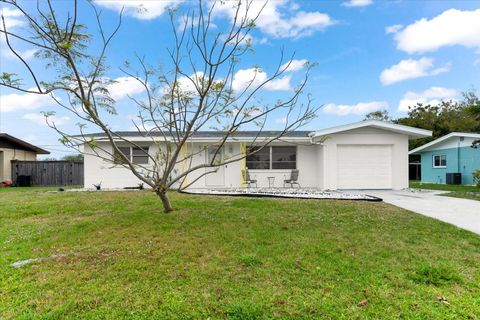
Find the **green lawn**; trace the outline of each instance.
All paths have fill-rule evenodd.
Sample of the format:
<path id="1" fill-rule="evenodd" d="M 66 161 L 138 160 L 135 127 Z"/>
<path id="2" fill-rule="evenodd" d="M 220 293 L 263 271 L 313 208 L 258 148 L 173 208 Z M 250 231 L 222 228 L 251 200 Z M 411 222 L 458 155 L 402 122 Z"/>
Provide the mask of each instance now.
<path id="1" fill-rule="evenodd" d="M 149 192 L 54 193 L 36 189 L 18 190 L 11 189 L 0 192 L 0 318 L 43 319 L 73 318 L 102 319 L 270 319 L 356 319 L 360 318 L 421 319 L 475 319 L 480 313 L 480 237 L 447 224 L 382 203 L 369 202 L 212 197 L 172 194 L 172 199 L 177 210 L 169 214 L 163 214 L 157 199 Z M 49 256 L 64 253 L 65 257 L 13 268 L 10 263 L 24 259 Z"/>
<path id="2" fill-rule="evenodd" d="M 454 185 L 441 184 L 427 183 L 422 183 L 419 181 L 410 181 L 410 188 L 416 188 L 434 190 L 451 191 L 453 192 L 446 193 L 441 195 L 445 196 L 470 199 L 480 201 L 480 187 L 476 186 Z"/>

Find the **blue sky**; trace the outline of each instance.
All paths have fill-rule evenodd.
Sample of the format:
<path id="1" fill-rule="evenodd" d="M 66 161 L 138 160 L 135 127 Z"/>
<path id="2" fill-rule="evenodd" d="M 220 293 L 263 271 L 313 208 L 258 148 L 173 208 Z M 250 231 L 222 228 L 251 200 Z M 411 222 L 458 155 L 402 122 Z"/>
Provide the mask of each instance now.
<path id="1" fill-rule="evenodd" d="M 282 47 L 287 55 L 295 52 L 295 59 L 299 60 L 298 69 L 288 73 L 288 79 L 261 93 L 265 100 L 287 96 L 302 76 L 301 60 L 319 63 L 313 70 L 305 92 L 311 94 L 317 105 L 324 105 L 315 119 L 305 129 L 318 129 L 361 120 L 370 111 L 386 109 L 395 117 L 405 116 L 408 105 L 413 105 L 417 102 L 436 103 L 443 99 L 459 99 L 461 91 L 480 86 L 480 1 L 386 1 L 364 0 L 338 1 L 306 1 L 281 0 L 268 2 L 257 23 L 257 27 L 252 34 L 253 52 L 242 60 L 240 66 L 244 71 L 258 64 L 267 75 L 274 70 Z M 126 60 L 133 60 L 135 52 L 144 55 L 151 64 L 170 68 L 165 58 L 166 48 L 173 42 L 165 6 L 176 5 L 180 15 L 195 5 L 190 1 L 124 1 L 100 0 L 94 2 L 103 11 L 102 16 L 106 29 L 112 28 L 118 16 L 118 10 L 124 5 L 126 11 L 123 24 L 108 53 L 109 76 L 121 82 L 111 89 L 117 100 L 119 116 L 110 123 L 114 129 L 127 130 L 132 127 L 131 116 L 136 111 L 126 93 L 141 97 L 141 90 L 124 76 L 118 68 Z M 56 110 L 56 124 L 68 131 L 75 132 L 75 117 L 58 109 L 48 97 L 29 96 L 0 87 L 1 130 L 52 151 L 52 156 L 59 157 L 70 152 L 59 145 L 56 133 L 44 124 L 39 111 Z M 25 77 L 25 84 L 29 84 L 25 71 L 15 58 L 10 55 L 2 40 L 0 55 L 0 72 L 14 72 Z M 16 47 L 47 79 L 52 76 L 51 71 L 42 69 L 42 62 L 36 62 L 29 47 L 16 43 Z M 21 16 L 11 8 L 3 7 L 2 12 L 12 30 L 23 28 Z M 217 13 L 215 22 L 220 30 L 230 22 L 229 10 L 223 8 Z M 90 27 L 94 27 L 90 8 L 83 3 L 80 10 L 81 21 Z M 269 120 L 268 127 L 275 130 L 282 126 L 282 114 L 276 114 Z M 238 75 L 239 81 L 248 76 L 248 71 Z M 59 11 L 69 2 L 59 2 Z M 140 4 L 144 11 L 136 10 Z M 97 49 L 94 42 L 90 50 Z"/>

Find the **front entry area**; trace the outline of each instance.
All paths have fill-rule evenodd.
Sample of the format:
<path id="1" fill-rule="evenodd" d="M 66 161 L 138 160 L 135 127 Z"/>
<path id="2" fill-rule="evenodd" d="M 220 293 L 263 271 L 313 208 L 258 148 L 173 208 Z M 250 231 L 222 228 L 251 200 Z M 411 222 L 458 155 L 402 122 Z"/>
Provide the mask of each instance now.
<path id="1" fill-rule="evenodd" d="M 205 178 L 205 182 L 206 186 L 215 187 L 220 187 L 225 185 L 225 166 L 219 166 L 216 172 L 207 174 Z M 215 156 L 216 161 L 221 162 L 224 160 L 224 147 L 215 155 L 216 149 L 215 147 L 209 147 L 207 151 L 207 161 L 209 164 L 214 156 Z M 208 169 L 209 171 L 212 169 Z"/>
<path id="2" fill-rule="evenodd" d="M 338 189 L 392 189 L 392 145 L 337 145 L 337 185 Z"/>

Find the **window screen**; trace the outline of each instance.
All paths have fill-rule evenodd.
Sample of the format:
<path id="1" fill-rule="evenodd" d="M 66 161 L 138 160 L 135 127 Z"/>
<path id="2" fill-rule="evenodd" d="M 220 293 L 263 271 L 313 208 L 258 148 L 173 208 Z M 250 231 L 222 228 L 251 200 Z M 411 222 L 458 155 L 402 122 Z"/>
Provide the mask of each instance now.
<path id="1" fill-rule="evenodd" d="M 136 147 L 132 147 L 132 162 L 135 164 L 148 164 L 149 157 L 148 156 L 148 150 Z"/>
<path id="2" fill-rule="evenodd" d="M 121 157 L 121 156 L 118 152 L 115 151 L 114 156 L 114 163 L 119 164 L 123 164 L 127 162 Z M 120 147 L 118 148 L 123 155 L 129 159 L 130 159 L 130 147 Z"/>
<path id="3" fill-rule="evenodd" d="M 269 147 L 265 147 L 262 149 L 254 147 L 252 147 L 248 149 L 248 153 L 254 152 L 256 153 L 250 154 L 248 155 L 246 159 L 246 167 L 249 169 L 270 169 L 270 149 Z"/>
<path id="4" fill-rule="evenodd" d="M 296 146 L 272 146 L 272 169 L 296 169 Z"/>

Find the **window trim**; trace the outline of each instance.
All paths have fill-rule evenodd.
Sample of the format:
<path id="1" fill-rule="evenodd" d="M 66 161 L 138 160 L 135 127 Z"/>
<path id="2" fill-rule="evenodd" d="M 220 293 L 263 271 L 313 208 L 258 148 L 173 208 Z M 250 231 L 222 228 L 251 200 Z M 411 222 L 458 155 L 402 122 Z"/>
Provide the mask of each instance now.
<path id="1" fill-rule="evenodd" d="M 446 154 L 433 154 L 432 157 L 432 168 L 439 169 L 446 168 L 447 166 L 447 159 Z M 441 164 L 437 166 L 436 164 L 435 166 L 435 159 L 436 157 L 440 157 L 439 164 Z M 444 158 L 445 164 L 446 165 L 441 165 L 442 164 L 442 157 Z"/>
<path id="2" fill-rule="evenodd" d="M 247 162 L 248 162 L 246 157 L 245 161 L 246 169 L 250 170 L 267 171 L 265 170 L 272 171 L 283 171 L 294 170 L 298 168 L 298 146 L 294 145 L 293 146 L 289 145 L 288 146 L 284 145 L 277 146 L 275 145 L 273 146 L 266 146 L 262 149 L 268 149 L 269 158 L 268 163 L 269 168 L 259 169 L 253 169 L 248 167 Z M 280 162 L 278 161 L 273 161 L 273 148 L 275 148 L 276 147 L 290 147 L 295 148 L 295 168 L 283 169 L 274 169 L 273 167 L 273 163 L 276 162 Z M 294 161 L 284 161 L 290 163 Z M 249 147 L 253 147 L 251 146 L 247 146 L 247 150 Z M 260 147 L 262 146 L 258 147 L 256 148 L 262 148 Z"/>

